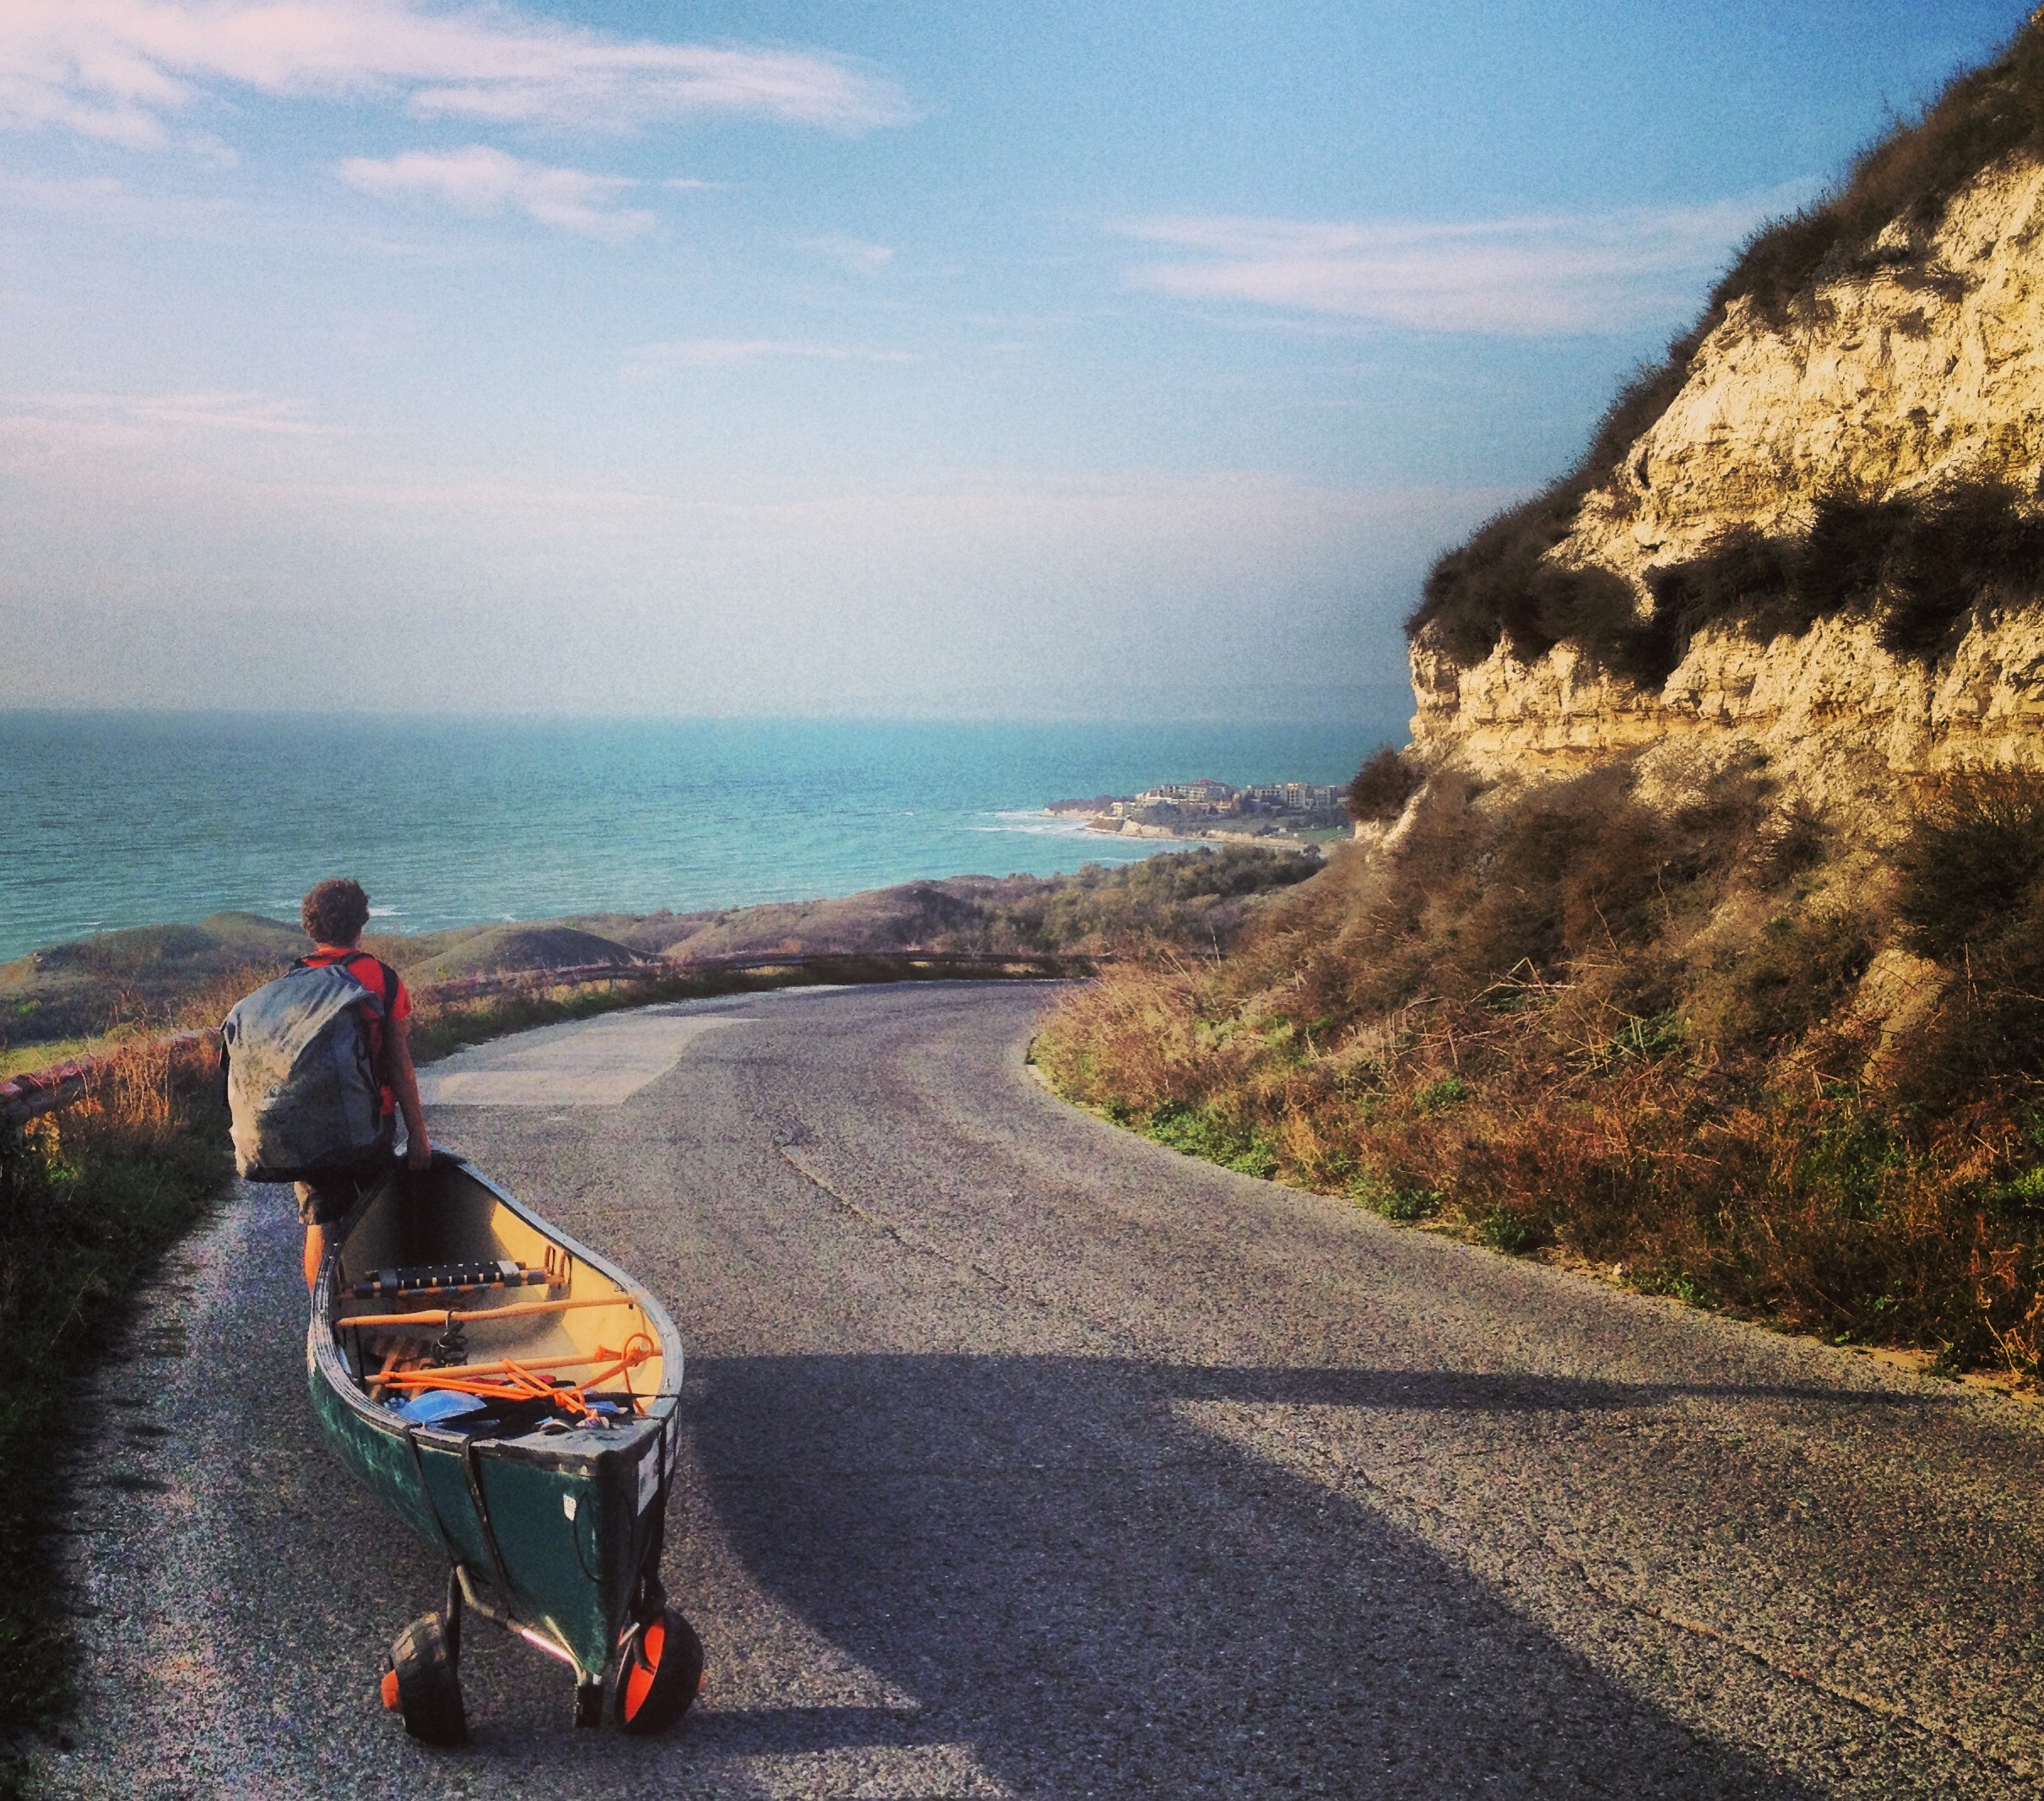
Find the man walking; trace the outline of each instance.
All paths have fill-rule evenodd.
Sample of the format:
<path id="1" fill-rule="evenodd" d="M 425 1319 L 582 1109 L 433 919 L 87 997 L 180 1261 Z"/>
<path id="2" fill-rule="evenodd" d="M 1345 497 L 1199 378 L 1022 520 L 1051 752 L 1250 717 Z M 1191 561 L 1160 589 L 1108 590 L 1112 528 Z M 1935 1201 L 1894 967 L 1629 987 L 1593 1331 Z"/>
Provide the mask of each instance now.
<path id="1" fill-rule="evenodd" d="M 407 1133 L 406 1164 L 414 1170 L 427 1168 L 432 1155 L 408 1042 L 411 1000 L 397 971 L 358 947 L 369 916 L 369 898 L 358 882 L 339 877 L 319 882 L 303 898 L 301 924 L 317 947 L 300 963 L 301 967 L 340 966 L 383 1002 L 381 1012 L 365 1009 L 370 1063 L 381 1082 L 381 1110 L 388 1143 L 393 1115 L 401 1108 Z M 315 1284 L 324 1250 L 325 1228 L 348 1212 L 375 1174 L 351 1170 L 295 1184 L 306 1234 L 303 1267 L 308 1289 Z"/>

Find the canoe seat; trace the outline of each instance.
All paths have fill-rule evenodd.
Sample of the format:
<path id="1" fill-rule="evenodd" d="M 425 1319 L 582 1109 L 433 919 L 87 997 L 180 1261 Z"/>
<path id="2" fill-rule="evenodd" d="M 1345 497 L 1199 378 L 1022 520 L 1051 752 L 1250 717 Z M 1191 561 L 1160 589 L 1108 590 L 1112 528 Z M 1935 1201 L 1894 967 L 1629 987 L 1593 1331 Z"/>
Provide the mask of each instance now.
<path id="1" fill-rule="evenodd" d="M 506 1259 L 381 1269 L 355 1283 L 350 1292 L 355 1299 L 392 1298 L 431 1294 L 459 1294 L 485 1289 L 550 1285 L 550 1272 Z"/>

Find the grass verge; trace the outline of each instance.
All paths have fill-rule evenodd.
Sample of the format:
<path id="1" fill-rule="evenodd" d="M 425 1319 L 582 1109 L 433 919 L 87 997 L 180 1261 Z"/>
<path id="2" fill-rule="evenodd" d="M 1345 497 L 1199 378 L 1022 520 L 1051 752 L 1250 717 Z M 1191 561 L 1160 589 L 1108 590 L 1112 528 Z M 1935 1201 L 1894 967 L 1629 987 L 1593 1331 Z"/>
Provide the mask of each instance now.
<path id="1" fill-rule="evenodd" d="M 166 1052 L 140 1045 L 122 1050 L 84 1101 L 22 1129 L 0 1124 L 0 1562 L 8 1578 L 0 1587 L 0 1747 L 18 1745 L 25 1733 L 54 1727 L 71 1700 L 72 1646 L 52 1517 L 61 1499 L 66 1412 L 75 1406 L 80 1382 L 118 1334 L 123 1302 L 168 1249 L 202 1217 L 230 1175 L 223 1119 L 203 1071 L 174 1067 Z M 23 1769 L 14 1754 L 0 1748 L 0 1796 L 20 1793 Z"/>
<path id="2" fill-rule="evenodd" d="M 1758 771 L 1731 766 L 1676 806 L 1642 805 L 1624 766 L 1535 789 L 1476 795 L 1449 776 L 1429 786 L 1394 850 L 1346 854 L 1266 914 L 1230 957 L 1204 966 L 1122 966 L 1064 1000 L 1038 1034 L 1035 1060 L 1059 1093 L 1178 1149 L 1517 1254 L 1593 1267 L 1631 1286 L 1846 1344 L 1921 1351 L 1942 1374 L 1995 1369 L 2023 1383 L 2044 1378 L 2044 776 L 1998 770 L 1942 778 L 1909 797 L 1913 826 L 1898 845 L 1873 846 L 1776 795 Z"/>

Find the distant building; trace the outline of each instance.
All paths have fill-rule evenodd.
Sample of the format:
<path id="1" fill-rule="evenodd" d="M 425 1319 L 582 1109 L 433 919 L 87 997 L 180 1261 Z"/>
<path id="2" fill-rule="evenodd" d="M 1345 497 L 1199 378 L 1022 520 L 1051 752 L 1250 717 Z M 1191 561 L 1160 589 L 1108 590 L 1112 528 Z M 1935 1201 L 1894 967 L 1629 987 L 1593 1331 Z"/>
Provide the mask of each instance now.
<path id="1" fill-rule="evenodd" d="M 1180 822 L 1259 813 L 1288 816 L 1313 816 L 1342 811 L 1342 790 L 1335 787 L 1298 782 L 1250 785 L 1240 789 L 1210 778 L 1193 781 L 1157 784 L 1130 798 L 1099 796 L 1092 801 L 1060 801 L 1050 811 L 1075 812 L 1084 809 L 1097 819 L 1170 827 Z"/>
<path id="2" fill-rule="evenodd" d="M 1291 813 L 1314 813 L 1336 809 L 1342 806 L 1342 790 L 1336 787 L 1298 782 L 1250 785 L 1241 790 L 1242 801 L 1251 810 Z"/>

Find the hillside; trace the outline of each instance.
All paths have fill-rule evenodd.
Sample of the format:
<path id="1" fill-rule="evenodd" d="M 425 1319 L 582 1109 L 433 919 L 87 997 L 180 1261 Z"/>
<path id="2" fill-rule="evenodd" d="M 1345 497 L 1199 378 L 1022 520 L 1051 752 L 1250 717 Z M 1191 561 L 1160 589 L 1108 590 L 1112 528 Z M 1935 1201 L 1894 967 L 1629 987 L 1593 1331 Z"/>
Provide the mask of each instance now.
<path id="1" fill-rule="evenodd" d="M 1115 952 L 1162 946 L 1207 956 L 1233 940 L 1259 900 L 1313 874 L 1319 860 L 1293 851 L 1233 846 L 1156 857 L 1114 870 L 1090 864 L 1070 876 L 968 876 L 900 885 L 842 898 L 690 913 L 612 914 L 368 937 L 364 943 L 417 986 L 479 974 L 644 961 L 653 972 L 697 959 L 801 952 Z M 0 1052 L 33 1062 L 37 1046 L 64 1044 L 117 1028 L 214 1024 L 236 999 L 311 947 L 295 925 L 249 914 L 218 914 L 197 924 L 135 928 L 41 949 L 0 967 Z"/>
<path id="2" fill-rule="evenodd" d="M 2044 642 L 2035 605 L 2044 562 L 2037 500 L 2044 444 L 2044 31 L 2032 23 L 1996 63 L 1960 79 L 1920 122 L 1873 147 L 1828 201 L 1757 237 L 1665 364 L 1618 399 L 1579 467 L 1441 561 L 1410 624 L 1419 750 L 1484 773 L 1515 774 L 1703 735 L 1720 757 L 1742 740 L 1767 751 L 1780 778 L 1821 795 L 1982 759 L 2036 763 L 2044 712 Z"/>
<path id="3" fill-rule="evenodd" d="M 2004 53 L 1869 151 L 1823 203 L 1757 237 L 1667 360 L 1618 398 L 1577 468 L 1440 560 L 1408 627 L 1417 711 L 1408 750 L 1371 763 L 1352 791 L 1359 842 L 1259 921 L 1220 969 L 1119 974 L 1062 1010 L 1038 1055 L 1067 1093 L 1184 1149 L 1354 1197 L 1386 1213 L 1833 1337 L 1920 1347 L 1954 1368 L 1988 1362 L 2035 1376 L 2044 1338 L 2044 29 L 2032 23 Z"/>

